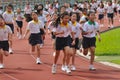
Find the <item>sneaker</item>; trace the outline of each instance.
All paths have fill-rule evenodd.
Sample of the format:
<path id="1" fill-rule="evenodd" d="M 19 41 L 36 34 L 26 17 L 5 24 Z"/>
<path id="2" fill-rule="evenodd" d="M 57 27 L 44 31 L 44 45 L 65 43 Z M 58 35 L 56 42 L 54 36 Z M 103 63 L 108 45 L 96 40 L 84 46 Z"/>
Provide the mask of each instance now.
<path id="1" fill-rule="evenodd" d="M 97 69 L 92 65 L 90 65 L 89 70 L 91 71 L 95 71 Z"/>
<path id="2" fill-rule="evenodd" d="M 22 37 L 23 36 L 19 35 L 18 39 L 22 39 Z"/>
<path id="3" fill-rule="evenodd" d="M 111 25 L 111 29 L 112 28 L 115 26 Z"/>
<path id="4" fill-rule="evenodd" d="M 40 44 L 40 48 L 44 47 L 43 46 L 43 44 Z"/>
<path id="5" fill-rule="evenodd" d="M 19 37 L 20 33 L 18 31 L 17 33 L 17 37 Z"/>
<path id="6" fill-rule="evenodd" d="M 53 56 L 57 55 L 55 54 L 57 53 L 53 52 Z"/>
<path id="7" fill-rule="evenodd" d="M 41 64 L 42 63 L 40 59 L 41 58 L 37 58 L 36 60 L 36 64 Z"/>
<path id="8" fill-rule="evenodd" d="M 66 66 L 64 65 L 62 65 L 61 69 L 62 71 L 66 71 Z"/>
<path id="9" fill-rule="evenodd" d="M 13 54 L 13 51 L 10 47 L 9 50 L 9 54 Z"/>
<path id="10" fill-rule="evenodd" d="M 57 70 L 56 71 L 57 65 L 53 64 L 52 67 L 52 73 L 55 74 Z"/>
<path id="11" fill-rule="evenodd" d="M 77 70 L 76 69 L 76 68 L 73 64 L 71 67 L 72 72 L 73 71 Z"/>
<path id="12" fill-rule="evenodd" d="M 69 74 L 71 73 L 71 71 L 69 67 L 67 65 L 66 68 L 66 73 Z"/>
<path id="13" fill-rule="evenodd" d="M 2 64 L 0 64 L 0 69 L 3 69 L 4 67 L 4 65 Z"/>

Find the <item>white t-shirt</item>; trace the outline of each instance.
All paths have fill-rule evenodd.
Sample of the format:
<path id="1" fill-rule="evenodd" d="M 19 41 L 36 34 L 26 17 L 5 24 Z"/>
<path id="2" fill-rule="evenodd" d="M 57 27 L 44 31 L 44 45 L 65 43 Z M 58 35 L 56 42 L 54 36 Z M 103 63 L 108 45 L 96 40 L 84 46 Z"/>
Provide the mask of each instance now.
<path id="1" fill-rule="evenodd" d="M 56 32 L 63 32 L 64 30 L 64 34 L 59 34 L 55 36 L 58 37 L 66 37 L 72 34 L 70 33 L 72 32 L 70 24 L 68 22 L 68 25 L 66 26 L 60 24 L 60 26 L 59 24 L 57 28 L 53 28 L 53 30 L 51 31 Z"/>
<path id="2" fill-rule="evenodd" d="M 48 11 L 50 14 L 51 16 L 54 12 L 54 7 L 53 9 L 49 8 Z"/>
<path id="3" fill-rule="evenodd" d="M 117 5 L 117 10 L 120 10 L 120 4 Z"/>
<path id="4" fill-rule="evenodd" d="M 14 19 L 14 13 L 13 12 L 9 13 L 7 11 L 3 13 L 3 17 L 6 23 L 13 23 Z"/>
<path id="5" fill-rule="evenodd" d="M 103 8 L 98 7 L 97 10 L 98 14 L 104 14 L 105 13 L 105 9 Z"/>
<path id="6" fill-rule="evenodd" d="M 38 23 L 37 23 L 32 20 L 32 21 L 29 22 L 27 28 L 27 30 L 30 30 L 30 33 L 40 33 L 40 29 L 43 28 L 44 28 L 44 27 L 41 21 L 39 19 Z"/>
<path id="7" fill-rule="evenodd" d="M 12 31 L 9 26 L 5 25 L 5 27 L 4 28 L 0 28 L 0 41 L 7 41 L 8 39 L 8 34 L 12 34 Z"/>
<path id="8" fill-rule="evenodd" d="M 22 21 L 24 17 L 24 15 L 22 13 L 18 14 L 16 12 L 15 17 L 16 15 L 16 20 L 18 21 Z"/>
<path id="9" fill-rule="evenodd" d="M 31 14 L 32 12 L 31 6 L 30 8 L 25 7 L 24 11 L 26 15 L 27 14 Z"/>
<path id="10" fill-rule="evenodd" d="M 2 9 L 1 11 L 0 9 L 0 15 L 4 14 L 3 13 Z"/>
<path id="11" fill-rule="evenodd" d="M 99 24 L 96 22 L 93 23 L 95 24 L 91 24 L 91 22 L 89 21 L 87 22 L 86 22 L 82 28 L 83 28 L 83 31 L 88 32 L 92 32 L 92 33 L 84 35 L 82 36 L 86 37 L 91 38 L 96 36 L 96 33 L 99 29 Z"/>
<path id="12" fill-rule="evenodd" d="M 38 18 L 42 23 L 45 27 L 45 22 L 47 22 L 46 17 L 45 15 L 42 15 L 38 16 Z"/>
<path id="13" fill-rule="evenodd" d="M 80 22 L 84 21 L 88 21 L 86 19 L 86 16 L 84 15 L 80 18 Z M 81 23 L 81 26 L 85 25 L 83 24 L 85 23 Z"/>
<path id="14" fill-rule="evenodd" d="M 107 6 L 107 7 L 106 10 L 107 8 L 107 13 L 114 13 L 114 6 L 112 4 L 111 6 Z"/>
<path id="15" fill-rule="evenodd" d="M 72 32 L 75 32 L 74 38 L 79 38 L 81 31 L 80 29 L 81 25 L 77 22 L 76 21 L 74 25 L 71 21 L 70 23 Z"/>

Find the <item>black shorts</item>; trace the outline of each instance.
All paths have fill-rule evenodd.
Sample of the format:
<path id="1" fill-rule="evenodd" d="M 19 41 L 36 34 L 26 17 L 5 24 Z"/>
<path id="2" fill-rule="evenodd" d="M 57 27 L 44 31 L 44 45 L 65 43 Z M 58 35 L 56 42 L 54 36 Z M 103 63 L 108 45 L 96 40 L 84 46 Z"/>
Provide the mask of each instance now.
<path id="1" fill-rule="evenodd" d="M 52 31 L 51 34 L 51 38 L 53 39 L 57 38 L 56 37 L 53 33 Z"/>
<path id="2" fill-rule="evenodd" d="M 13 34 L 14 32 L 14 25 L 12 24 L 5 24 L 9 26 L 12 31 Z"/>
<path id="3" fill-rule="evenodd" d="M 107 13 L 107 17 L 113 19 L 114 15 L 113 13 Z"/>
<path id="4" fill-rule="evenodd" d="M 23 26 L 23 22 L 21 21 L 16 21 L 17 24 L 19 28 L 22 28 Z"/>
<path id="5" fill-rule="evenodd" d="M 24 15 L 26 19 L 26 22 L 30 22 L 32 19 L 31 15 L 30 14 L 26 14 Z"/>
<path id="6" fill-rule="evenodd" d="M 119 9 L 119 13 L 120 15 L 120 11 Z"/>
<path id="7" fill-rule="evenodd" d="M 45 33 L 43 29 L 40 29 L 40 34 L 42 35 L 46 34 Z"/>
<path id="8" fill-rule="evenodd" d="M 99 14 L 98 17 L 99 21 L 100 20 L 104 18 L 104 14 Z"/>
<path id="9" fill-rule="evenodd" d="M 69 36 L 67 37 L 56 37 L 56 42 L 55 46 L 56 50 L 62 50 L 67 46 L 69 46 L 70 48 L 71 44 L 71 37 Z"/>
<path id="10" fill-rule="evenodd" d="M 115 6 L 114 11 L 116 14 L 117 12 L 117 8 Z"/>
<path id="11" fill-rule="evenodd" d="M 92 47 L 96 47 L 96 43 L 95 45 L 96 42 L 96 38 L 94 37 L 91 38 L 83 37 L 82 45 L 84 49 Z"/>
<path id="12" fill-rule="evenodd" d="M 0 41 L 0 49 L 3 49 L 3 51 L 8 51 L 9 49 L 9 45 L 8 41 Z"/>
<path id="13" fill-rule="evenodd" d="M 75 45 L 71 45 L 72 48 L 79 49 L 80 48 L 79 45 L 79 38 L 76 38 L 75 41 Z M 72 41 L 73 41 L 73 40 L 72 39 Z M 71 41 L 71 43 L 72 43 L 72 42 Z"/>
<path id="14" fill-rule="evenodd" d="M 35 33 L 37 34 L 31 34 L 29 38 L 29 45 L 30 43 L 33 47 L 34 46 L 38 44 L 42 44 L 42 41 L 40 33 Z"/>

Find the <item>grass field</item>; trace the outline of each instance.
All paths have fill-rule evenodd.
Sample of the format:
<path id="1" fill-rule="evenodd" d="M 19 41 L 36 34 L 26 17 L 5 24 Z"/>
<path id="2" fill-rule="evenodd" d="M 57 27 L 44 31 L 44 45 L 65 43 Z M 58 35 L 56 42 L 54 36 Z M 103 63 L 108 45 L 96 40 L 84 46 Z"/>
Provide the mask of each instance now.
<path id="1" fill-rule="evenodd" d="M 119 28 L 112 30 L 101 34 L 102 41 L 100 42 L 98 42 L 98 39 L 96 44 L 97 45 L 96 50 L 96 55 L 102 56 L 105 55 L 120 55 L 120 28 Z"/>
<path id="2" fill-rule="evenodd" d="M 98 42 L 98 39 L 96 45 L 97 45 L 96 50 L 96 55 L 99 57 L 95 60 L 100 61 L 108 61 L 113 63 L 120 64 L 120 28 L 119 28 L 112 30 L 101 34 L 102 41 L 100 42 Z"/>

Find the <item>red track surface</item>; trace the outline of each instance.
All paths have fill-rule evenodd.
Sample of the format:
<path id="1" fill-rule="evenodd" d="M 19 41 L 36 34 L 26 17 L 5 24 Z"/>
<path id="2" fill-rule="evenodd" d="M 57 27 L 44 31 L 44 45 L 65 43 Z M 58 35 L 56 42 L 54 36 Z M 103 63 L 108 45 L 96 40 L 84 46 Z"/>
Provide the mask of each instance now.
<path id="1" fill-rule="evenodd" d="M 44 64 L 38 65 L 35 62 L 35 52 L 34 54 L 30 54 L 29 51 L 30 47 L 27 39 L 23 40 L 20 40 L 16 39 L 16 35 L 14 35 L 14 45 L 13 43 L 14 54 L 10 55 L 9 56 L 4 58 L 5 68 L 6 69 L 0 69 L 0 80 L 120 80 L 120 69 L 115 68 L 107 66 L 104 65 L 96 62 L 95 65 L 97 69 L 96 71 L 90 71 L 88 70 L 89 60 L 86 59 L 82 57 L 78 56 L 76 56 L 76 63 L 77 71 L 73 72 L 72 73 L 71 75 L 67 75 L 66 73 L 61 71 L 60 68 L 61 70 L 62 57 L 63 59 L 62 52 L 61 55 L 59 58 L 57 70 L 57 74 L 53 75 L 51 72 L 51 67 L 53 62 L 53 58 L 52 54 L 53 52 L 51 44 L 51 40 L 49 36 L 48 35 L 46 36 L 45 45 L 41 51 L 41 59 L 43 63 Z M 102 31 L 108 29 L 107 26 L 107 21 L 104 22 L 106 23 L 105 26 L 107 27 L 104 27 L 101 29 Z M 115 26 L 119 25 L 118 23 L 118 19 L 116 19 Z"/>

